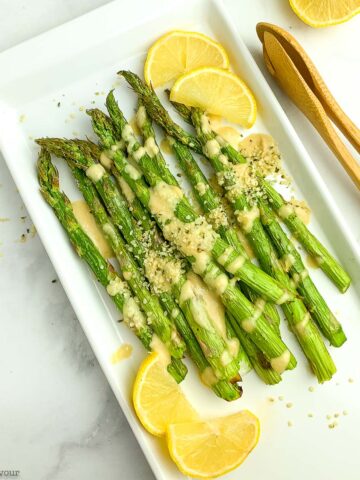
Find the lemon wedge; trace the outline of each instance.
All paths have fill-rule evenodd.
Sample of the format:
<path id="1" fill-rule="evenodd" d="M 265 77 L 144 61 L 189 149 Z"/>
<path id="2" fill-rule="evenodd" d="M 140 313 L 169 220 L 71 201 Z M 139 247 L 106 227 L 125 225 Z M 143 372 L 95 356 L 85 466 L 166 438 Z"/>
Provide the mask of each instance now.
<path id="1" fill-rule="evenodd" d="M 214 478 L 229 472 L 238 467 L 245 459 L 258 442 L 260 432 L 259 419 L 249 411 L 245 410 L 236 414 L 204 422 L 193 422 L 173 424 L 169 425 L 167 432 L 167 441 L 170 454 L 179 469 L 184 474 L 196 478 Z"/>
<path id="2" fill-rule="evenodd" d="M 133 403 L 137 415 L 144 428 L 152 434 L 157 436 L 161 436 L 165 434 L 167 426 L 171 423 L 182 422 L 189 422 L 198 420 L 197 414 L 185 397 L 180 387 L 166 369 L 166 365 L 158 353 L 153 352 L 143 361 L 138 371 L 133 388 Z"/>
<path id="3" fill-rule="evenodd" d="M 171 90 L 170 99 L 189 106 L 198 107 L 211 114 L 219 115 L 227 120 L 241 125 L 246 128 L 250 128 L 254 123 L 256 119 L 257 108 L 255 99 L 252 93 L 245 83 L 236 75 L 229 71 L 213 67 L 202 67 L 184 74 L 177 79 Z"/>
<path id="4" fill-rule="evenodd" d="M 181 31 L 171 31 L 158 39 L 151 47 L 148 52 L 144 69 L 144 77 L 147 84 L 151 84 L 155 88 L 176 79 L 185 72 L 203 66 L 213 66 L 221 68 L 228 68 L 229 64 L 229 58 L 224 48 L 217 42 L 203 34 L 197 32 Z"/>
<path id="5" fill-rule="evenodd" d="M 290 0 L 290 4 L 296 15 L 307 24 L 314 27 L 324 27 L 345 22 L 360 12 L 360 0 L 320 0 L 316 1 L 310 0 Z"/>

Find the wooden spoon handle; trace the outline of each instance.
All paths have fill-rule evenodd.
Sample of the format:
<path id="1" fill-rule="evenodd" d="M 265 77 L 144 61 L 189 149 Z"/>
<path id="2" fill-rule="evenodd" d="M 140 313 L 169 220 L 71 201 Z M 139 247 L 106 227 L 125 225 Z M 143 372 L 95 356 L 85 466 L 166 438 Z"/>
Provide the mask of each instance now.
<path id="1" fill-rule="evenodd" d="M 310 88 L 317 97 L 325 110 L 328 116 L 337 126 L 358 152 L 360 153 L 360 131 L 342 109 L 333 96 L 311 59 L 306 52 L 293 36 L 288 32 L 280 27 L 269 23 L 261 22 L 256 25 L 257 33 L 262 43 L 264 42 L 264 34 L 267 32 L 275 36 L 293 62 L 295 66 Z"/>
<path id="2" fill-rule="evenodd" d="M 311 122 L 317 130 L 341 163 L 356 185 L 360 190 L 360 167 L 344 145 L 328 118 L 323 106 L 308 86 L 296 68 L 293 62 L 275 36 L 265 31 L 264 38 L 264 49 L 266 52 L 265 60 L 267 65 L 271 65 L 270 73 L 274 76 L 280 85 L 292 100 Z"/>
<path id="3" fill-rule="evenodd" d="M 327 114 L 339 129 L 360 154 L 360 131 L 357 127 L 342 109 L 333 96 L 327 87 L 323 79 L 319 75 L 317 79 L 317 86 L 316 84 L 317 91 L 321 91 L 321 95 L 320 100 Z"/>
<path id="4" fill-rule="evenodd" d="M 360 166 L 350 153 L 346 146 L 342 141 L 334 128 L 321 104 L 315 95 L 314 96 L 311 91 L 309 97 L 309 107 L 311 99 L 313 101 L 314 109 L 305 111 L 305 109 L 302 110 L 317 130 L 333 152 L 349 175 L 359 190 L 360 188 Z M 311 94 L 314 97 L 310 99 Z"/>

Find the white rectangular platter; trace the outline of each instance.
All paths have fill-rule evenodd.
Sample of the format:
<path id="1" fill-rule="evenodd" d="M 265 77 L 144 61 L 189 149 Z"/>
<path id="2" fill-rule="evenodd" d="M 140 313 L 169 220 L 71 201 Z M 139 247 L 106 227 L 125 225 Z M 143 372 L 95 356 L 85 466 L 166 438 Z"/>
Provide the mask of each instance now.
<path id="1" fill-rule="evenodd" d="M 283 335 L 298 359 L 297 370 L 285 373 L 282 384 L 274 387 L 264 386 L 252 372 L 245 377 L 243 398 L 232 404 L 226 404 L 201 385 L 192 368 L 182 387 L 203 416 L 223 415 L 246 408 L 258 415 L 261 421 L 262 432 L 259 444 L 241 468 L 223 478 L 254 480 L 265 477 L 272 480 L 331 480 L 339 478 L 359 479 L 360 457 L 358 450 L 360 442 L 360 330 L 359 285 L 360 263 L 356 245 L 342 218 L 347 212 L 340 212 L 301 143 L 241 39 L 219 0 L 153 1 L 132 0 L 131 2 L 117 1 L 10 50 L 0 55 L 0 148 L 44 245 L 105 374 L 158 480 L 179 480 L 183 477 L 169 459 L 161 442 L 147 434 L 138 423 L 131 405 L 131 387 L 138 366 L 145 353 L 135 337 L 117 322 L 119 315 L 87 269 L 76 256 L 55 217 L 39 194 L 35 166 L 37 149 L 32 139 L 41 136 L 69 137 L 91 135 L 90 123 L 83 109 L 95 106 L 103 107 L 106 92 L 114 86 L 121 107 L 130 119 L 137 100 L 124 82 L 117 79 L 116 72 L 120 69 L 131 69 L 141 74 L 146 51 L 155 39 L 170 29 L 197 30 L 210 35 L 222 43 L 230 54 L 233 68 L 250 86 L 258 101 L 259 117 L 251 132 L 262 131 L 272 134 L 278 142 L 286 168 L 295 181 L 296 197 L 305 198 L 312 209 L 311 229 L 340 260 L 353 278 L 353 283 L 346 295 L 341 295 L 320 270 L 312 270 L 312 276 L 345 329 L 349 341 L 340 350 L 330 349 L 339 370 L 332 381 L 319 387 L 307 366 L 301 351 L 283 323 Z M 111 364 L 110 357 L 123 341 L 134 345 L 134 353 L 130 358 L 116 365 Z M 80 197 L 61 163 L 57 162 L 64 189 L 73 201 Z M 338 425 L 335 429 L 328 428 L 336 412 Z"/>

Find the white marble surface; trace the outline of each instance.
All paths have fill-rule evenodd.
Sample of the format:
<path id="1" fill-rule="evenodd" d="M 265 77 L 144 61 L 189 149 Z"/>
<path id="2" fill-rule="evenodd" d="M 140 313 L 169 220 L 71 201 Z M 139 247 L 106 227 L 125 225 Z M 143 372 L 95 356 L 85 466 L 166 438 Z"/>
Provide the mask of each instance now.
<path id="1" fill-rule="evenodd" d="M 114 479 L 145 480 L 154 478 L 101 371 L 60 284 L 56 281 L 56 275 L 36 234 L 32 235 L 31 222 L 0 154 L 0 311 L 2 334 L 0 338 L 0 470 L 20 470 L 22 479 L 80 480 Z M 262 20 L 276 23 L 291 30 L 309 52 L 344 109 L 359 125 L 360 119 L 358 84 L 360 60 L 358 49 L 354 48 L 360 25 L 360 17 L 347 24 L 324 30 L 315 31 L 300 22 L 291 11 L 285 0 L 224 0 L 243 37 L 262 69 L 259 44 L 255 32 L 256 23 Z M 0 51 L 106 3 L 106 0 L 0 0 Z M 276 93 L 338 202 L 346 214 L 346 219 L 356 238 L 360 238 L 360 223 L 358 219 L 359 197 L 351 183 L 306 120 L 275 87 Z M 25 241 L 21 241 L 21 234 L 25 234 Z"/>

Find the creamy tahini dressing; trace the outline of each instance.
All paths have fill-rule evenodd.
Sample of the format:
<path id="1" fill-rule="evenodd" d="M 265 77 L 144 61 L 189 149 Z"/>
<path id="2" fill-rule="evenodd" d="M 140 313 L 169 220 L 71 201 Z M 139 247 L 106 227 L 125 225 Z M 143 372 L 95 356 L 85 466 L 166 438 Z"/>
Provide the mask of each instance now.
<path id="1" fill-rule="evenodd" d="M 310 222 L 311 211 L 309 207 L 305 201 L 303 200 L 298 200 L 294 198 L 292 198 L 288 203 L 293 207 L 294 211 L 296 214 L 302 221 L 307 226 Z"/>
<path id="2" fill-rule="evenodd" d="M 296 273 L 295 272 L 292 276 L 292 281 L 295 287 L 296 288 L 297 288 L 299 284 L 305 280 L 308 276 L 309 274 L 307 270 L 306 269 L 302 271 L 301 272 L 300 274 Z"/>
<path id="3" fill-rule="evenodd" d="M 292 205 L 288 204 L 285 204 L 281 206 L 278 211 L 278 214 L 281 219 L 285 219 L 287 218 L 294 213 L 294 209 Z"/>
<path id="4" fill-rule="evenodd" d="M 116 276 L 115 278 L 110 281 L 106 288 L 107 291 L 110 296 L 114 296 L 120 293 L 122 294 L 126 289 L 123 282 L 120 278 Z"/>
<path id="5" fill-rule="evenodd" d="M 245 233 L 249 233 L 252 230 L 255 220 L 259 218 L 260 214 L 259 208 L 255 206 L 251 209 L 246 211 L 237 211 L 236 214 L 237 219 L 241 225 Z"/>
<path id="6" fill-rule="evenodd" d="M 236 229 L 236 233 L 242 244 L 247 254 L 250 259 L 255 258 L 255 254 L 252 248 L 250 243 L 245 234 L 238 228 Z"/>
<path id="7" fill-rule="evenodd" d="M 145 145 L 144 145 L 146 152 L 151 158 L 155 156 L 159 153 L 159 149 L 155 141 L 154 137 L 148 137 L 145 142 Z"/>
<path id="8" fill-rule="evenodd" d="M 204 149 L 204 153 L 211 158 L 215 157 L 220 154 L 220 145 L 216 139 L 211 139 L 206 142 Z"/>
<path id="9" fill-rule="evenodd" d="M 145 148 L 141 146 L 136 150 L 132 150 L 132 156 L 137 162 L 147 153 Z"/>
<path id="10" fill-rule="evenodd" d="M 119 177 L 118 180 L 118 182 L 120 186 L 122 192 L 125 197 L 130 204 L 134 201 L 135 197 L 135 195 L 126 181 L 121 177 Z"/>
<path id="11" fill-rule="evenodd" d="M 137 126 L 141 129 L 143 128 L 147 119 L 147 117 L 146 110 L 144 106 L 140 106 L 136 114 L 136 120 Z"/>
<path id="12" fill-rule="evenodd" d="M 241 136 L 238 130 L 230 126 L 225 125 L 221 125 L 219 126 L 215 125 L 214 127 L 213 125 L 213 130 L 219 135 L 228 143 L 237 149 L 241 140 Z"/>
<path id="13" fill-rule="evenodd" d="M 169 365 L 171 361 L 171 357 L 167 348 L 164 344 L 159 338 L 156 334 L 153 334 L 152 339 L 150 345 L 151 350 L 157 352 L 159 355 L 160 361 L 165 365 Z"/>
<path id="14" fill-rule="evenodd" d="M 125 302 L 123 309 L 123 316 L 125 323 L 129 325 L 132 329 L 134 326 L 137 330 L 146 324 L 146 319 L 143 313 L 134 298 L 129 296 Z"/>
<path id="15" fill-rule="evenodd" d="M 81 226 L 91 239 L 102 255 L 106 258 L 111 258 L 115 256 L 110 246 L 106 240 L 101 230 L 97 224 L 87 204 L 84 200 L 73 201 L 72 204 L 74 214 L 76 218 Z"/>
<path id="16" fill-rule="evenodd" d="M 234 275 L 241 269 L 244 264 L 246 260 L 246 258 L 240 255 L 237 255 L 239 256 L 228 265 L 226 266 L 226 270 L 232 274 L 234 274 Z"/>
<path id="17" fill-rule="evenodd" d="M 261 302 L 256 302 L 256 307 L 254 312 L 252 316 L 248 318 L 243 320 L 241 323 L 242 327 L 246 332 L 250 333 L 255 330 L 257 321 L 260 316 L 262 315 L 265 304 L 265 302 L 259 301 Z"/>
<path id="18" fill-rule="evenodd" d="M 99 163 L 98 163 L 91 165 L 86 171 L 86 173 L 87 177 L 95 183 L 99 181 L 103 176 L 105 174 L 105 170 L 103 166 Z"/>
<path id="19" fill-rule="evenodd" d="M 295 325 L 296 330 L 300 336 L 304 335 L 306 330 L 306 328 L 310 320 L 310 313 L 308 312 L 306 312 L 302 320 Z"/>
<path id="20" fill-rule="evenodd" d="M 196 298 L 202 301 L 202 306 L 205 310 L 213 326 L 220 335 L 225 339 L 227 338 L 226 332 L 225 315 L 225 310 L 220 298 L 207 288 L 205 284 L 200 277 L 192 272 L 187 273 L 187 280 L 182 288 L 180 298 L 180 304 L 186 300 Z"/>
<path id="21" fill-rule="evenodd" d="M 270 360 L 270 363 L 272 367 L 276 372 L 280 374 L 284 372 L 286 369 L 290 361 L 290 352 L 289 350 L 285 350 L 279 357 L 276 357 Z"/>
<path id="22" fill-rule="evenodd" d="M 110 157 L 106 152 L 102 152 L 100 156 L 100 161 L 103 167 L 107 170 L 111 170 L 113 163 L 112 159 Z"/>
<path id="23" fill-rule="evenodd" d="M 285 254 L 281 259 L 282 264 L 285 271 L 288 272 L 290 272 L 289 271 L 296 261 L 295 257 L 291 254 Z"/>
<path id="24" fill-rule="evenodd" d="M 171 154 L 172 153 L 172 149 L 167 137 L 166 137 L 161 140 L 160 147 L 163 152 L 167 154 Z"/>
<path id="25" fill-rule="evenodd" d="M 128 344 L 124 344 L 118 348 L 110 357 L 110 361 L 112 364 L 116 364 L 121 361 L 125 359 L 130 357 L 133 350 L 133 349 L 132 345 Z"/>
<path id="26" fill-rule="evenodd" d="M 130 119 L 129 124 L 131 126 L 132 130 L 135 135 L 139 136 L 141 133 L 139 129 L 139 124 L 137 114 L 136 114 Z"/>
<path id="27" fill-rule="evenodd" d="M 218 382 L 218 378 L 216 376 L 214 372 L 210 366 L 207 366 L 203 371 L 200 376 L 201 380 L 205 385 L 210 387 L 214 385 Z"/>
<path id="28" fill-rule="evenodd" d="M 152 214 L 156 215 L 160 220 L 160 221 L 165 222 L 172 219 L 177 205 L 182 198 L 183 194 L 180 188 L 176 186 L 168 184 L 164 182 L 159 182 L 156 186 L 151 188 L 150 191 L 149 208 Z"/>
<path id="29" fill-rule="evenodd" d="M 217 259 L 217 262 L 224 266 L 228 261 L 230 257 L 234 252 L 234 248 L 232 246 L 228 246 L 224 251 Z"/>
<path id="30" fill-rule="evenodd" d="M 183 197 L 182 191 L 179 187 L 168 184 L 164 182 L 159 182 L 156 186 L 150 189 L 149 208 L 152 214 L 156 216 L 163 225 L 163 229 L 165 236 L 176 244 L 182 251 L 184 255 L 195 257 L 202 252 L 211 250 L 214 242 L 217 236 L 210 226 L 207 223 L 204 218 L 200 217 L 193 222 L 188 223 L 184 223 L 176 218 L 175 211 L 177 205 Z"/>
<path id="31" fill-rule="evenodd" d="M 313 269 L 319 268 L 322 262 L 322 260 L 320 257 L 316 257 L 309 255 L 307 255 L 305 260 L 306 264 L 309 268 L 315 268 Z"/>
<path id="32" fill-rule="evenodd" d="M 262 152 L 262 155 L 266 155 L 268 152 L 272 152 L 275 148 L 277 151 L 277 146 L 275 140 L 271 135 L 258 133 L 254 133 L 249 135 L 240 142 L 238 146 L 240 151 L 243 156 L 248 157 L 255 157 L 259 155 L 259 152 Z"/>
<path id="33" fill-rule="evenodd" d="M 142 176 L 141 172 L 135 167 L 132 165 L 128 163 L 125 168 L 125 172 L 129 175 L 131 179 L 136 181 L 137 180 Z"/>

